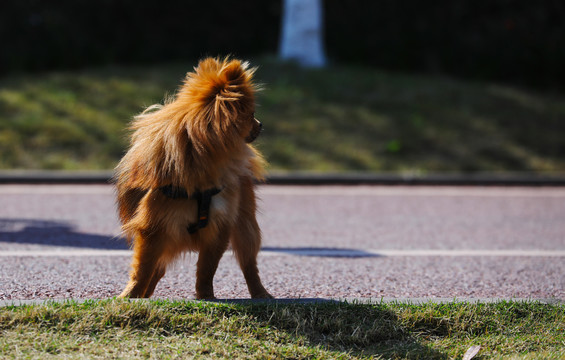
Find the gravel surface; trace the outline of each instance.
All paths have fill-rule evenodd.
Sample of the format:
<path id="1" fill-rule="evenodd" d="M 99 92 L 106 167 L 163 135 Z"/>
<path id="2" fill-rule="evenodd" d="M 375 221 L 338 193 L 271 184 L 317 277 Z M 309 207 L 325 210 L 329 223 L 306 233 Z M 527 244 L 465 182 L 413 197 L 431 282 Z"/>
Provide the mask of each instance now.
<path id="1" fill-rule="evenodd" d="M 565 284 L 563 258 L 541 258 L 475 257 L 454 259 L 445 257 L 405 258 L 354 258 L 282 257 L 261 257 L 259 263 L 265 287 L 277 298 L 325 298 L 432 297 L 506 297 L 529 298 L 565 298 Z M 0 300 L 49 298 L 105 298 L 118 295 L 127 281 L 129 257 L 101 257 L 97 256 L 68 258 L 54 257 L 39 258 L 29 257 L 2 258 Z M 154 297 L 194 298 L 194 292 L 196 255 L 190 259 L 175 264 L 159 284 Z M 215 278 L 216 296 L 220 298 L 244 298 L 249 297 L 242 275 L 234 259 L 227 255 L 221 262 Z"/>
<path id="2" fill-rule="evenodd" d="M 259 186 L 258 191 L 261 198 L 259 220 L 264 236 L 264 247 L 272 251 L 259 257 L 259 265 L 264 284 L 277 298 L 475 297 L 565 298 L 565 256 L 561 255 L 565 249 L 565 188 L 522 188 L 330 186 L 307 187 L 291 186 Z M 2 185 L 0 192 L 0 300 L 60 298 L 104 298 L 117 295 L 127 281 L 130 258 L 126 255 L 101 256 L 99 251 L 128 249 L 119 234 L 112 187 L 100 185 L 64 186 Z M 354 250 L 361 254 L 368 249 L 399 250 L 542 250 L 559 252 L 557 256 L 393 256 L 328 256 L 327 251 L 315 256 L 294 255 L 284 250 L 309 249 L 314 251 L 334 248 Z M 193 298 L 196 255 L 188 255 L 172 267 L 156 289 L 155 297 Z M 223 298 L 248 297 L 243 277 L 232 256 L 227 254 L 220 264 L 215 280 L 216 296 Z M 37 254 L 47 250 L 68 251 L 58 256 L 26 256 L 26 252 Z M 74 256 L 72 250 L 97 251 L 96 255 Z"/>

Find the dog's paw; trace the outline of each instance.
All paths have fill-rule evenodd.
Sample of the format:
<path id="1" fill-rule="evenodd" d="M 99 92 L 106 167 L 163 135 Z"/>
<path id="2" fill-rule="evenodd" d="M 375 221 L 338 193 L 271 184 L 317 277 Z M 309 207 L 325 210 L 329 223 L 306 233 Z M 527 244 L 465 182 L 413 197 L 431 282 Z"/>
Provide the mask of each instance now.
<path id="1" fill-rule="evenodd" d="M 274 297 L 267 292 L 263 292 L 265 293 L 256 294 L 252 295 L 252 298 L 255 299 L 274 299 Z"/>
<path id="2" fill-rule="evenodd" d="M 145 294 L 139 291 L 136 291 L 135 287 L 129 287 L 128 285 L 118 297 L 119 298 L 128 298 L 132 299 L 137 298 L 146 298 L 149 296 L 145 296 Z"/>
<path id="3" fill-rule="evenodd" d="M 126 299 L 132 299 L 141 298 L 143 297 L 135 294 L 130 293 L 132 292 L 125 292 L 125 291 L 118 295 L 117 298 Z"/>
<path id="4" fill-rule="evenodd" d="M 215 294 L 197 294 L 196 297 L 197 300 L 217 300 L 217 298 L 213 295 Z"/>

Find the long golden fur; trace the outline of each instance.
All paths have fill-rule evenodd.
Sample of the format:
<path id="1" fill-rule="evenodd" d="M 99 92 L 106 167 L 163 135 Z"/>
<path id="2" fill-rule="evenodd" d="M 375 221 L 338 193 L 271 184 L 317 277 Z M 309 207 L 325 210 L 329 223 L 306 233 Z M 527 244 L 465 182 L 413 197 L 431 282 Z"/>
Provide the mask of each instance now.
<path id="1" fill-rule="evenodd" d="M 214 298 L 213 278 L 220 259 L 230 243 L 244 275 L 252 298 L 271 298 L 259 279 L 256 261 L 261 241 L 260 230 L 256 220 L 256 204 L 254 192 L 254 179 L 262 179 L 264 162 L 260 154 L 249 144 L 260 132 L 260 123 L 254 117 L 255 106 L 254 95 L 257 89 L 251 80 L 255 69 L 250 69 L 248 63 L 233 59 L 206 58 L 199 63 L 194 72 L 189 72 L 175 97 L 166 101 L 164 105 L 153 105 L 133 119 L 131 146 L 116 168 L 115 177 L 119 215 L 124 233 L 132 243 L 134 252 L 129 282 L 120 297 L 150 297 L 169 264 L 186 251 L 197 251 L 196 298 Z M 198 221 L 198 203 L 189 195 L 212 188 L 222 189 L 217 195 L 212 196 L 208 225 L 191 234 L 186 227 Z M 187 198 L 173 198 L 160 190 L 164 185 L 186 190 Z"/>

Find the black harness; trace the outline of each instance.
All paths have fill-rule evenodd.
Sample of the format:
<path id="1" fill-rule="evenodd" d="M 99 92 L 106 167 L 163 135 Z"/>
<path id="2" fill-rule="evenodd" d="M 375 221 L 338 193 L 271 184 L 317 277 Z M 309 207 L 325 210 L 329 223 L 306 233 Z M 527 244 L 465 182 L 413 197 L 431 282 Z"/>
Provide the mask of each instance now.
<path id="1" fill-rule="evenodd" d="M 174 187 L 172 184 L 158 188 L 162 193 L 169 198 L 174 199 L 196 199 L 198 206 L 198 218 L 197 222 L 189 225 L 187 229 L 190 234 L 197 232 L 198 230 L 207 226 L 209 215 L 212 196 L 213 196 L 221 192 L 221 189 L 217 188 L 213 188 L 202 191 L 197 191 L 189 196 L 185 189 L 180 187 Z"/>

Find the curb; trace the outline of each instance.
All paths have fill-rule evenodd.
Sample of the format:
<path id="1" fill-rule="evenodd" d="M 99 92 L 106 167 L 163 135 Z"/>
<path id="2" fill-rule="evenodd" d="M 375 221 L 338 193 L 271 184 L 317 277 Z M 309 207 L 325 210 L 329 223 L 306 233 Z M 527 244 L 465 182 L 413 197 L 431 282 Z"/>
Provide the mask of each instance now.
<path id="1" fill-rule="evenodd" d="M 279 185 L 389 185 L 454 186 L 565 186 L 565 174 L 549 175 L 543 175 L 527 173 L 506 173 L 502 174 L 492 173 L 450 174 L 406 175 L 400 174 L 368 173 L 319 174 L 313 173 L 291 173 L 287 174 L 268 174 L 266 184 Z"/>
<path id="2" fill-rule="evenodd" d="M 546 174 L 524 173 L 480 173 L 458 174 L 438 174 L 416 175 L 377 173 L 310 173 L 296 172 L 294 173 L 271 173 L 266 178 L 265 184 L 270 185 L 393 185 L 448 186 L 565 186 L 565 173 Z M 59 171 L 18 171 L 0 171 L 0 184 L 109 184 L 112 180 L 112 171 L 79 171 L 75 172 Z"/>
<path id="3" fill-rule="evenodd" d="M 201 300 L 182 298 L 169 298 L 131 299 L 128 301 L 157 301 L 162 300 L 179 301 L 202 302 L 229 304 L 278 304 L 282 305 L 295 304 L 309 304 L 340 303 L 372 305 L 385 304 L 398 304 L 420 305 L 429 303 L 436 304 L 463 303 L 478 304 L 506 302 L 537 303 L 552 305 L 565 305 L 565 299 L 549 298 L 441 298 L 393 298 L 383 297 L 381 298 L 293 298 L 271 299 L 227 299 Z M 43 305 L 53 303 L 62 304 L 71 302 L 76 303 L 82 303 L 88 301 L 110 301 L 114 298 L 100 299 L 74 298 L 58 299 L 28 299 L 0 300 L 0 308 L 12 306 Z"/>

